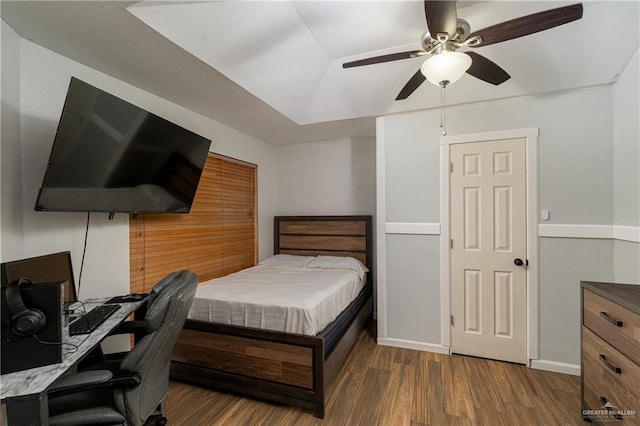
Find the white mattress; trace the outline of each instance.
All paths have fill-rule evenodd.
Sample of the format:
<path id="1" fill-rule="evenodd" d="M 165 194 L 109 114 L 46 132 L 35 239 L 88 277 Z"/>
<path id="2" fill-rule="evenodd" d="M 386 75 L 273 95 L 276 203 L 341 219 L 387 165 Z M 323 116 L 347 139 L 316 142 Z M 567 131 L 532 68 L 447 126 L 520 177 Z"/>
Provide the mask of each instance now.
<path id="1" fill-rule="evenodd" d="M 202 283 L 198 287 L 189 315 L 190 319 L 310 335 L 314 335 L 321 331 L 342 312 L 359 293 L 366 281 L 356 271 L 345 269 L 313 269 L 293 267 L 259 265 L 248 269 Z"/>

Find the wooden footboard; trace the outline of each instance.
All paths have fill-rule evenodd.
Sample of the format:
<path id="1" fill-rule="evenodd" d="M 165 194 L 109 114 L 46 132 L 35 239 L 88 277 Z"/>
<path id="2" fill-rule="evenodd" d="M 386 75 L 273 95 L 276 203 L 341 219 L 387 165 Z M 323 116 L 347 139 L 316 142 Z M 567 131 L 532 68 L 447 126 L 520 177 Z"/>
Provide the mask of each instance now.
<path id="1" fill-rule="evenodd" d="M 214 331 L 206 332 L 206 338 L 203 337 L 203 331 L 192 329 L 184 329 L 180 337 L 180 344 L 174 352 L 173 357 L 175 361 L 190 364 L 196 366 L 238 374 L 307 389 L 313 389 L 314 382 L 313 373 L 313 352 L 321 343 L 314 340 L 292 342 L 288 343 L 263 340 L 255 335 L 251 337 L 241 337 Z"/>
<path id="2" fill-rule="evenodd" d="M 359 332 L 371 318 L 372 300 L 371 296 L 346 328 L 342 337 L 328 355 L 324 356 L 324 338 L 286 333 L 188 320 L 174 348 L 171 367 L 171 379 L 190 383 L 213 389 L 309 409 L 319 418 L 324 418 L 326 391 L 333 382 L 356 340 Z"/>
<path id="3" fill-rule="evenodd" d="M 291 405 L 312 409 L 316 415 L 322 417 L 324 407 L 319 405 L 320 398 L 324 399 L 323 390 L 323 343 L 321 338 L 226 325 L 215 324 L 198 321 L 187 321 L 174 350 L 170 378 L 189 382 L 214 389 Z"/>

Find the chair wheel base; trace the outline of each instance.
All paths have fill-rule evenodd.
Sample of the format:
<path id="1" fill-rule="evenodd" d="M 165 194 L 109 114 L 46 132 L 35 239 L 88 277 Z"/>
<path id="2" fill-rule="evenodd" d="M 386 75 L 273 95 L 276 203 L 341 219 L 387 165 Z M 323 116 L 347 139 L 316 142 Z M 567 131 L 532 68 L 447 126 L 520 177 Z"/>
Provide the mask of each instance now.
<path id="1" fill-rule="evenodd" d="M 160 415 L 156 415 L 149 417 L 145 423 L 145 426 L 149 426 L 153 425 L 158 426 L 164 426 L 168 423 L 168 419 L 167 418 Z"/>

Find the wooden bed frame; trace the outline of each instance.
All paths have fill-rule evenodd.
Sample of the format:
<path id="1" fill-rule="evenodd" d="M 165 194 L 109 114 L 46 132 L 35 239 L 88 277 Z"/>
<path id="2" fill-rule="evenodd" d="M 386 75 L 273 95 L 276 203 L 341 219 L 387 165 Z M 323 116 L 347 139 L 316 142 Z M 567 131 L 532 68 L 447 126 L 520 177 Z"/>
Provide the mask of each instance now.
<path id="1" fill-rule="evenodd" d="M 191 320 L 187 321 L 178 339 L 172 356 L 171 379 L 260 399 L 311 409 L 316 417 L 324 418 L 327 389 L 333 382 L 362 329 L 370 319 L 372 311 L 372 281 L 370 271 L 367 276 L 367 284 L 355 301 L 317 336 L 311 336 Z M 363 261 L 371 272 L 372 268 L 372 216 L 277 216 L 274 221 L 274 254 L 351 256 Z"/>

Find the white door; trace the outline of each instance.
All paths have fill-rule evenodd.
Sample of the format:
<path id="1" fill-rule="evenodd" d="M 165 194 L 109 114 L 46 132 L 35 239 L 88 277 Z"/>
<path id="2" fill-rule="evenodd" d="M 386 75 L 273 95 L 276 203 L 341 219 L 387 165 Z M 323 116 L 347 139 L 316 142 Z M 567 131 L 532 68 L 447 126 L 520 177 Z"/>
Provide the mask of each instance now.
<path id="1" fill-rule="evenodd" d="M 457 353 L 521 363 L 527 363 L 526 341 L 527 296 L 526 267 L 526 187 L 525 138 L 479 142 L 450 144 L 450 159 L 452 166 L 450 175 L 451 299 L 452 318 L 451 337 L 451 351 Z"/>

